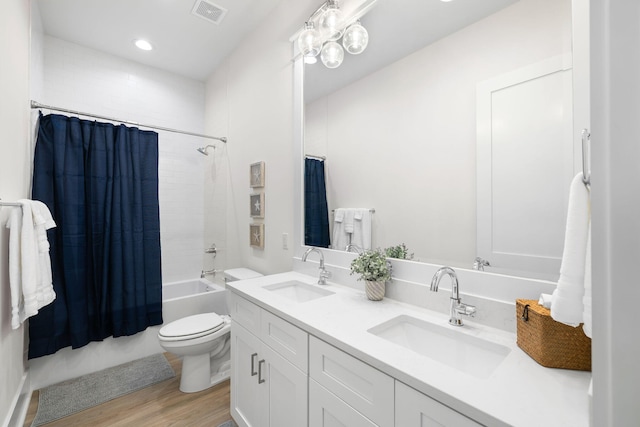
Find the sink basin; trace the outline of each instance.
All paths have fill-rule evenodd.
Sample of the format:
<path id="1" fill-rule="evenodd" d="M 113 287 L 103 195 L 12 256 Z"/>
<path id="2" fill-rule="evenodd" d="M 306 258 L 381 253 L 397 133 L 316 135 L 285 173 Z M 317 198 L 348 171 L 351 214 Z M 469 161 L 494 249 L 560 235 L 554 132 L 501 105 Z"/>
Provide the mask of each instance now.
<path id="1" fill-rule="evenodd" d="M 321 288 L 317 286 L 297 281 L 288 281 L 286 282 L 264 286 L 264 289 L 268 290 L 274 293 L 297 302 L 304 302 L 327 296 L 334 294 L 334 292 Z"/>
<path id="2" fill-rule="evenodd" d="M 474 336 L 463 333 L 448 325 L 440 325 L 432 323 L 406 315 L 401 315 L 367 330 L 372 334 L 434 360 L 479 378 L 488 378 L 506 357 L 510 351 L 508 347 Z"/>

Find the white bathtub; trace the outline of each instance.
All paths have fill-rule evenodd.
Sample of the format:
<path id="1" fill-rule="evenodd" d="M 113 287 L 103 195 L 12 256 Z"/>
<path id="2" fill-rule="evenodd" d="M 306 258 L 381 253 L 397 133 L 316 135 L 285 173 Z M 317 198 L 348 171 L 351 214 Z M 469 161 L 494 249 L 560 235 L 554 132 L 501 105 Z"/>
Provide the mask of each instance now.
<path id="1" fill-rule="evenodd" d="M 212 312 L 219 314 L 229 314 L 226 301 L 226 291 L 223 287 L 205 279 L 194 279 L 185 281 L 163 284 L 163 320 L 165 324 L 183 317 L 191 315 Z"/>

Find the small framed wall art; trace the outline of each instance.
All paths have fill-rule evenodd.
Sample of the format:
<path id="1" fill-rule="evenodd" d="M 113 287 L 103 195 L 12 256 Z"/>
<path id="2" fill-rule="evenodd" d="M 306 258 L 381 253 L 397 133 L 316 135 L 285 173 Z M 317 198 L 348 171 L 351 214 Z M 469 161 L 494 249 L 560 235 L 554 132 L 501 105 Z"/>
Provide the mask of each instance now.
<path id="1" fill-rule="evenodd" d="M 264 218 L 265 207 L 264 202 L 264 192 L 259 194 L 254 194 L 250 195 L 250 216 L 253 218 Z"/>
<path id="2" fill-rule="evenodd" d="M 262 160 L 261 162 L 254 163 L 250 165 L 250 187 L 257 188 L 264 187 L 265 183 L 265 164 Z"/>
<path id="3" fill-rule="evenodd" d="M 250 246 L 255 248 L 264 249 L 264 224 L 250 224 Z"/>

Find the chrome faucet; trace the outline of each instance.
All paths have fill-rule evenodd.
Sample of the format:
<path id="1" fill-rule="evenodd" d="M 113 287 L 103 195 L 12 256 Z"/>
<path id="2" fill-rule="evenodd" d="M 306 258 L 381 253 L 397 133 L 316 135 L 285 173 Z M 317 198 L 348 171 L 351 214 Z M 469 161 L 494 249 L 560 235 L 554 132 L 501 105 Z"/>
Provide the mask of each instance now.
<path id="1" fill-rule="evenodd" d="M 449 275 L 451 280 L 452 288 L 452 294 L 450 298 L 450 316 L 449 323 L 454 326 L 460 326 L 464 325 L 459 315 L 464 315 L 474 317 L 476 310 L 475 306 L 462 303 L 459 294 L 459 286 L 457 276 L 453 269 L 445 266 L 436 271 L 431 281 L 430 288 L 431 291 L 437 292 L 439 283 L 443 275 Z"/>
<path id="2" fill-rule="evenodd" d="M 349 243 L 346 247 L 346 252 L 354 252 L 358 254 L 362 254 L 363 252 L 363 250 L 358 246 L 354 244 Z"/>
<path id="3" fill-rule="evenodd" d="M 221 271 L 214 268 L 215 269 L 207 270 L 203 270 L 202 269 L 200 278 L 205 278 L 207 274 L 208 275 L 212 274 L 215 278 L 216 273 L 220 273 Z"/>
<path id="4" fill-rule="evenodd" d="M 214 242 L 210 247 L 204 250 L 204 253 L 209 254 L 213 254 L 213 258 L 215 259 L 217 255 L 217 250 L 216 245 Z M 217 270 L 214 268 L 210 270 L 203 270 L 202 269 L 200 278 L 205 278 L 205 276 L 211 274 L 215 277 L 216 273 L 222 272 L 219 270 Z"/>
<path id="5" fill-rule="evenodd" d="M 324 257 L 322 252 L 317 248 L 313 247 L 310 248 L 303 254 L 302 259 L 303 262 L 306 262 L 308 255 L 312 252 L 316 252 L 319 254 L 320 260 L 319 268 L 320 270 L 318 284 L 321 285 L 326 285 L 326 279 L 331 277 L 331 272 L 327 271 L 324 266 Z"/>
<path id="6" fill-rule="evenodd" d="M 491 267 L 491 264 L 486 260 L 480 257 L 476 257 L 473 264 L 473 269 L 476 270 L 480 271 L 484 271 L 484 267 Z"/>

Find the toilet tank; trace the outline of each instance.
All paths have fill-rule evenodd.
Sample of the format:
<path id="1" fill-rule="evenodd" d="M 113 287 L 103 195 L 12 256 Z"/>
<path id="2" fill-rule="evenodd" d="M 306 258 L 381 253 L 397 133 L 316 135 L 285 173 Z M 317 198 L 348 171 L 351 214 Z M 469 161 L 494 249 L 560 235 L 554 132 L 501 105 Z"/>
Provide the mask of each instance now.
<path id="1" fill-rule="evenodd" d="M 263 276 L 263 275 L 253 270 L 246 268 L 233 268 L 235 269 L 224 270 L 224 277 L 225 283 L 230 282 L 255 278 Z"/>

